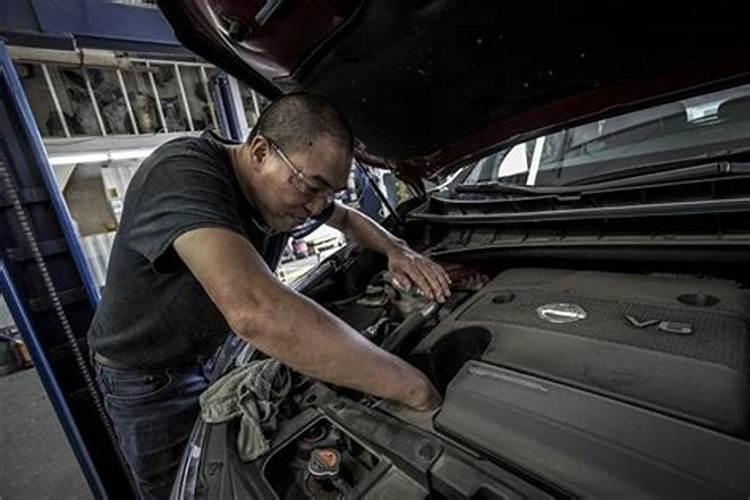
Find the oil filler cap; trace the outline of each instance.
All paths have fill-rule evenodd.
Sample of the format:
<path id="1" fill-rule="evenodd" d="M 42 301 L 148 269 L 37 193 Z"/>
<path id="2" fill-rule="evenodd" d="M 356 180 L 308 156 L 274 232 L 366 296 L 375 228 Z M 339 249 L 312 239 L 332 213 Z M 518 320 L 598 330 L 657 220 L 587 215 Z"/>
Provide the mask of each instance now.
<path id="1" fill-rule="evenodd" d="M 334 477 L 338 475 L 340 467 L 341 457 L 340 452 L 333 448 L 317 448 L 312 450 L 308 464 L 308 471 L 312 476 L 319 477 Z"/>

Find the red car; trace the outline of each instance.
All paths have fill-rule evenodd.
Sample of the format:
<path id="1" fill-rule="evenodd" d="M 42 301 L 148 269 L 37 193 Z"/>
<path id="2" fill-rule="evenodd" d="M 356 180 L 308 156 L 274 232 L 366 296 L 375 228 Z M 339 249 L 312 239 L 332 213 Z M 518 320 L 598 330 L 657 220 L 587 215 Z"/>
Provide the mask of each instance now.
<path id="1" fill-rule="evenodd" d="M 323 262 L 298 286 L 303 291 L 376 342 L 424 369 L 444 395 L 444 405 L 433 415 L 418 417 L 401 408 L 299 376 L 267 455 L 242 463 L 236 451 L 237 421 L 212 426 L 198 421 L 173 493 L 174 498 L 467 498 L 747 498 L 750 493 L 750 338 L 750 54 L 747 37 L 750 4 L 584 3 L 324 0 L 318 1 L 163 0 L 160 5 L 182 43 L 270 98 L 302 88 L 329 98 L 349 116 L 361 145 L 357 159 L 366 164 L 392 168 L 420 194 L 388 221 L 395 232 L 449 267 L 457 287 L 451 300 L 439 308 L 389 289 L 379 278 L 384 262 L 348 246 Z M 252 350 L 235 338 L 225 345 L 226 370 Z M 425 178 L 442 187 L 427 193 Z"/>

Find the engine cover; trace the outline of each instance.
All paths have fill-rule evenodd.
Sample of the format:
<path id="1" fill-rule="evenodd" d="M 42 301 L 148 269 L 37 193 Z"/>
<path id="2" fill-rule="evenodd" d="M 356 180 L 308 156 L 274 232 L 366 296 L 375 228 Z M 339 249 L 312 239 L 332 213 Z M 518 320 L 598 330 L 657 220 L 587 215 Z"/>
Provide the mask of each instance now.
<path id="1" fill-rule="evenodd" d="M 469 301 L 442 322 L 418 345 L 414 356 L 444 389 L 467 360 L 473 359 L 570 386 L 739 437 L 748 437 L 748 318 L 750 314 L 750 294 L 732 282 L 726 281 L 552 269 L 511 269 L 500 274 Z"/>

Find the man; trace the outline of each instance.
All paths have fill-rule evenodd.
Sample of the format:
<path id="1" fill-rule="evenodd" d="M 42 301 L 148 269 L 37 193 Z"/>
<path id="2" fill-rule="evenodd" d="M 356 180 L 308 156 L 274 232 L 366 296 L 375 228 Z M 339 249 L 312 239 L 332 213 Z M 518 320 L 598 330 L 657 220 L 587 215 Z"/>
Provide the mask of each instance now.
<path id="1" fill-rule="evenodd" d="M 211 134 L 169 141 L 145 160 L 131 182 L 125 201 L 121 224 L 112 251 L 105 291 L 89 332 L 98 381 L 122 448 L 142 498 L 162 498 L 168 495 L 182 451 L 198 412 L 198 395 L 207 387 L 201 364 L 223 341 L 230 330 L 269 356 L 308 376 L 400 402 L 417 410 L 427 410 L 438 404 L 435 390 L 423 374 L 400 359 L 378 348 L 317 304 L 279 282 L 273 273 L 290 231 L 312 218 L 342 230 L 348 237 L 387 256 L 389 268 L 404 287 L 417 286 L 429 297 L 442 302 L 450 293 L 448 276 L 440 266 L 421 256 L 366 216 L 334 202 L 335 192 L 345 189 L 353 152 L 353 133 L 344 118 L 325 100 L 306 94 L 293 94 L 279 99 L 266 109 L 245 144 L 228 144 Z"/>

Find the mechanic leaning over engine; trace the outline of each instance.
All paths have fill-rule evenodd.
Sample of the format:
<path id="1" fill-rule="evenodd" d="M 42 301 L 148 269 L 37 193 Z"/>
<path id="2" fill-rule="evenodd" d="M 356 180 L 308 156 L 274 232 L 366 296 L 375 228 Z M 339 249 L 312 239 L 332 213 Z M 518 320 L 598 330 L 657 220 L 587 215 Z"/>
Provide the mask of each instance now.
<path id="1" fill-rule="evenodd" d="M 404 287 L 416 286 L 429 298 L 443 302 L 449 293 L 449 279 L 442 267 L 415 252 L 368 217 L 335 201 L 335 193 L 346 188 L 353 152 L 353 133 L 345 118 L 327 101 L 309 94 L 290 94 L 270 104 L 245 142 L 232 144 L 207 131 L 199 137 L 184 137 L 165 143 L 144 160 L 131 182 L 125 199 L 121 222 L 111 254 L 106 286 L 88 334 L 98 382 L 123 452 L 142 498 L 167 498 L 184 448 L 199 411 L 198 396 L 208 386 L 203 365 L 224 341 L 230 330 L 264 353 L 304 375 L 402 403 L 416 410 L 430 410 L 439 403 L 439 396 L 425 375 L 399 358 L 380 349 L 316 303 L 281 283 L 273 273 L 291 231 L 306 223 L 313 226 L 326 223 L 342 231 L 348 238 L 388 256 L 388 268 Z"/>

